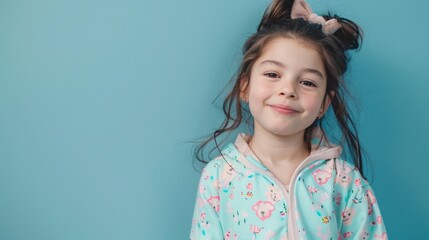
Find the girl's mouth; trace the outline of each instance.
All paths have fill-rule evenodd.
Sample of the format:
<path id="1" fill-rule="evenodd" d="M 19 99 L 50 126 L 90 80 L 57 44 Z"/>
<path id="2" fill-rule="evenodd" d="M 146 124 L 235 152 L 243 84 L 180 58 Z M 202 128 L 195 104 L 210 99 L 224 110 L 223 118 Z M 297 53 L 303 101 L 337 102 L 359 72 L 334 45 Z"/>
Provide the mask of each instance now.
<path id="1" fill-rule="evenodd" d="M 274 104 L 276 105 L 268 105 L 271 107 L 276 111 L 280 113 L 287 114 L 291 114 L 298 113 L 298 111 L 291 107 L 286 105 Z"/>

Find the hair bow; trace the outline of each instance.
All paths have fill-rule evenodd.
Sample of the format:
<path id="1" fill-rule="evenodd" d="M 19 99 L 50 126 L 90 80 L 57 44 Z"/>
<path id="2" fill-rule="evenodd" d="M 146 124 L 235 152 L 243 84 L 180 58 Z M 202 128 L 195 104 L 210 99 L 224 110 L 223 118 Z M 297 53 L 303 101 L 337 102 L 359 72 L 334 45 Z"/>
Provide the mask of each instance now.
<path id="1" fill-rule="evenodd" d="M 312 23 L 316 23 L 322 25 L 322 31 L 326 34 L 332 34 L 336 32 L 341 26 L 336 19 L 331 19 L 327 21 L 321 16 L 318 15 L 314 13 L 313 12 L 308 3 L 304 0 L 295 0 L 292 6 L 291 13 L 291 18 L 293 19 L 302 18 Z"/>

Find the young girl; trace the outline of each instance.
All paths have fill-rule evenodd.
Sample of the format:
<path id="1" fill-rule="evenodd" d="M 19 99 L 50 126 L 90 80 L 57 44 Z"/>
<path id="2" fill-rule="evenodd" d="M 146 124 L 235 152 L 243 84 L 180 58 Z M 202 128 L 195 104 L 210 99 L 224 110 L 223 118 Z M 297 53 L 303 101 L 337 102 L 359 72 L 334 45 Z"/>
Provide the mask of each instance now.
<path id="1" fill-rule="evenodd" d="M 234 144 L 225 145 L 219 156 L 210 161 L 203 170 L 198 191 L 190 239 L 388 239 L 378 205 L 372 189 L 364 177 L 359 139 L 351 116 L 344 101 L 345 86 L 343 76 L 346 71 L 348 59 L 345 52 L 350 49 L 358 49 L 361 36 L 360 28 L 350 20 L 336 16 L 316 16 L 304 0 L 274 0 L 267 9 L 257 30 L 246 42 L 243 49 L 244 55 L 234 86 L 223 103 L 226 119 L 220 128 L 208 139 L 200 145 L 196 152 L 198 160 L 204 162 L 204 149 L 213 139 L 217 147 L 217 136 L 236 129 L 246 119 L 245 115 L 249 109 L 253 126 L 253 135 L 239 134 Z M 353 157 L 350 162 L 340 159 L 341 148 L 329 142 L 324 130 L 325 114 L 330 106 L 334 115 L 330 120 L 336 120 L 342 134 L 342 140 Z"/>

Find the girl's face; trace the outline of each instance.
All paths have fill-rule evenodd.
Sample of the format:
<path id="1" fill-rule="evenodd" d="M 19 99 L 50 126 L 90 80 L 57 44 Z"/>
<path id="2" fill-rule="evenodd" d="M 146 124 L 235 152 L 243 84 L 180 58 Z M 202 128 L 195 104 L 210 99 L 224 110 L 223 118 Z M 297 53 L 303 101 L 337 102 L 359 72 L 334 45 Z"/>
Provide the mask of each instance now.
<path id="1" fill-rule="evenodd" d="M 329 100 L 324 101 L 327 81 L 325 72 L 323 62 L 318 52 L 308 43 L 299 40 L 283 37 L 279 37 L 272 40 L 265 46 L 259 59 L 255 62 L 251 71 L 251 75 L 249 83 L 242 87 L 242 97 L 248 100 L 250 111 L 254 119 L 254 127 L 255 133 L 261 131 L 281 136 L 302 135 L 303 138 L 305 129 L 311 125 L 317 117 L 323 115 L 329 104 Z"/>

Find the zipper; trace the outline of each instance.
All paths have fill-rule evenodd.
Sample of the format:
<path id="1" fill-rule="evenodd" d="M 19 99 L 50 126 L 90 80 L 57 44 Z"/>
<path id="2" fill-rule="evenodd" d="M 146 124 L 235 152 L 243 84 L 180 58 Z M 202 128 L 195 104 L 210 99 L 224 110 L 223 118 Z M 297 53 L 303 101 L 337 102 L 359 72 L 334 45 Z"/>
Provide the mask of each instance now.
<path id="1" fill-rule="evenodd" d="M 299 174 L 304 168 L 308 166 L 312 163 L 316 161 L 326 159 L 323 156 L 333 156 L 333 154 L 339 150 L 338 148 L 331 148 L 327 149 L 321 149 L 315 152 L 302 161 L 295 170 L 291 178 L 289 185 L 289 193 L 280 181 L 270 172 L 265 171 L 259 167 L 253 164 L 238 150 L 238 158 L 248 169 L 258 173 L 262 174 L 278 185 L 288 205 L 288 239 L 292 240 L 296 239 L 295 237 L 297 229 L 296 230 L 295 222 L 294 189 L 296 180 Z M 333 157 L 328 157 L 328 159 Z"/>
<path id="2" fill-rule="evenodd" d="M 341 149 L 337 147 L 333 148 L 329 148 L 322 151 L 323 149 L 320 150 L 312 155 L 309 156 L 301 162 L 301 163 L 295 170 L 291 178 L 289 190 L 289 211 L 293 218 L 295 217 L 294 212 L 295 212 L 294 203 L 295 205 L 294 198 L 294 191 L 295 183 L 300 172 L 305 168 L 310 165 L 310 164 L 319 160 L 332 159 L 335 153 L 340 153 Z M 291 238 L 292 240 L 295 239 L 295 234 L 297 231 L 295 224 L 295 221 L 290 221 L 290 225 L 292 229 L 291 234 L 292 232 Z M 289 219 L 291 218 L 288 218 L 288 227 L 289 225 Z"/>

